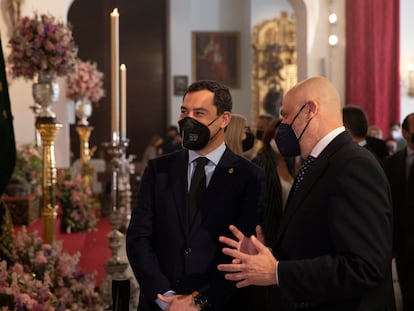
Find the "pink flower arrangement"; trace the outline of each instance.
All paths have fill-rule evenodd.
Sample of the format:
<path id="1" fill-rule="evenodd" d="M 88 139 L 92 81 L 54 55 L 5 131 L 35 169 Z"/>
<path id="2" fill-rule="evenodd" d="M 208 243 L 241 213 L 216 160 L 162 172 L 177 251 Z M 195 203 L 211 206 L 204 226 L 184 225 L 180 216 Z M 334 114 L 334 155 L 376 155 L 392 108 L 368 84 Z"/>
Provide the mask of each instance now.
<path id="1" fill-rule="evenodd" d="M 89 100 L 92 102 L 96 102 L 100 100 L 104 95 L 103 82 L 103 73 L 98 70 L 96 64 L 88 61 L 82 61 L 78 59 L 75 64 L 75 70 L 69 73 L 67 77 L 67 97 L 71 100 L 76 101 L 84 99 Z"/>
<path id="2" fill-rule="evenodd" d="M 75 174 L 70 170 L 59 170 L 57 177 L 56 198 L 62 210 L 62 215 L 61 228 L 63 232 L 71 232 L 90 231 L 96 229 L 96 225 L 98 220 L 97 213 L 99 209 L 99 203 L 94 196 L 90 187 L 82 185 L 82 179 L 80 174 Z"/>
<path id="3" fill-rule="evenodd" d="M 9 264 L 5 261 L 0 261 L 0 310 L 35 310 L 39 311 L 66 310 L 74 310 L 72 306 L 77 306 L 77 310 L 88 310 L 99 311 L 103 310 L 103 302 L 100 293 L 95 290 L 96 286 L 95 281 L 96 273 L 84 274 L 79 267 L 80 252 L 72 255 L 62 251 L 62 242 L 58 241 L 52 245 L 43 243 L 37 232 L 29 233 L 24 229 L 18 234 L 12 260 Z"/>
<path id="4" fill-rule="evenodd" d="M 72 70 L 78 51 L 73 38 L 71 28 L 51 15 L 43 14 L 39 15 L 35 14 L 34 18 L 27 17 L 23 17 L 15 28 L 9 43 L 11 50 L 8 60 L 12 66 L 12 72 L 14 77 L 22 77 L 26 79 L 32 79 L 40 71 L 47 71 L 53 76 L 61 76 L 65 75 Z"/>

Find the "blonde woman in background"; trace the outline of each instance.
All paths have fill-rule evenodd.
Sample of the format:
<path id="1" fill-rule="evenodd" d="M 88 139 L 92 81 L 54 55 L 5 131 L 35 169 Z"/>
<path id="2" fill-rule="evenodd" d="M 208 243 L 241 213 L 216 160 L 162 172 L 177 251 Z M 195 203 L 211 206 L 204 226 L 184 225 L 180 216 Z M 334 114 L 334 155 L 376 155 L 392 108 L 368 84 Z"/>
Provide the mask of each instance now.
<path id="1" fill-rule="evenodd" d="M 243 115 L 237 114 L 233 114 L 225 132 L 225 142 L 230 149 L 235 153 L 240 156 L 244 156 L 244 152 L 245 152 L 252 148 L 254 143 L 254 135 L 250 131 L 247 120 Z"/>

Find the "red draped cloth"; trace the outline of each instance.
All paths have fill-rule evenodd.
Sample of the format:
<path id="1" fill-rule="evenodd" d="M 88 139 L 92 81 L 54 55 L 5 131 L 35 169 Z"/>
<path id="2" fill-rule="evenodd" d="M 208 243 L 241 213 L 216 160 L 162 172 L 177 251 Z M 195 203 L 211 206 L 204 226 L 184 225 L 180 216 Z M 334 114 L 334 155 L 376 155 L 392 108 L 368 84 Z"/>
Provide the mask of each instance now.
<path id="1" fill-rule="evenodd" d="M 375 124 L 381 128 L 384 133 L 388 133 L 390 121 L 400 121 L 400 85 L 399 62 L 399 33 L 400 25 L 399 0 L 366 0 L 358 1 L 346 1 L 346 104 L 359 106 L 365 110 L 368 116 L 369 124 Z"/>

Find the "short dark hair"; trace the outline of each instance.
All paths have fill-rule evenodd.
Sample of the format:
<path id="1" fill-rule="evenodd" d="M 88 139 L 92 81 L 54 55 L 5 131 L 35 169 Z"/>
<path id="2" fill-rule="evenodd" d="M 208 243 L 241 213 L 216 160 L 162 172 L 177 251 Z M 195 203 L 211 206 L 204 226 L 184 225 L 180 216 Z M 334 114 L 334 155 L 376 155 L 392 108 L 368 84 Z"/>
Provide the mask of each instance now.
<path id="1" fill-rule="evenodd" d="M 360 108 L 356 106 L 343 106 L 343 122 L 345 126 L 350 132 L 353 136 L 358 137 L 365 137 L 367 133 L 368 129 L 368 120 L 365 112 Z"/>
<path id="2" fill-rule="evenodd" d="M 207 90 L 214 93 L 214 104 L 217 108 L 217 116 L 227 111 L 232 112 L 232 98 L 228 87 L 216 81 L 210 80 L 200 80 L 191 84 L 183 95 L 183 100 L 187 94 L 190 93 L 202 90 Z"/>
<path id="3" fill-rule="evenodd" d="M 411 113 L 407 115 L 404 119 L 402 123 L 402 128 L 407 131 L 409 131 L 409 119 L 414 116 L 414 113 Z"/>

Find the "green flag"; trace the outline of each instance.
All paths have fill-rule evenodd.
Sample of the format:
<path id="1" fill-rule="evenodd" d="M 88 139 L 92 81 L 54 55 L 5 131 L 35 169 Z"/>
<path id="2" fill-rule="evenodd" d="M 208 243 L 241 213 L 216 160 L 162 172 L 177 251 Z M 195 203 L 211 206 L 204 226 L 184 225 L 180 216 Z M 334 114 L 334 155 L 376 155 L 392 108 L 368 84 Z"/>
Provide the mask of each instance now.
<path id="1" fill-rule="evenodd" d="M 9 181 L 14 169 L 16 160 L 16 151 L 12 115 L 6 75 L 5 64 L 1 41 L 1 36 L 0 38 L 0 196 L 2 195 Z"/>

